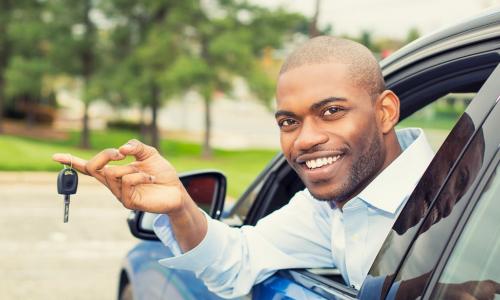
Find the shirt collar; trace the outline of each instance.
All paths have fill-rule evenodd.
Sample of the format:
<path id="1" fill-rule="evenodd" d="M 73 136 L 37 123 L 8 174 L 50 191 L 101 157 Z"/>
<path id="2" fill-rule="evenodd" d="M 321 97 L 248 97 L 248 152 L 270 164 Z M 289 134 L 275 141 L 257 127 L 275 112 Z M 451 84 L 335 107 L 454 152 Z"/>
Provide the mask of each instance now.
<path id="1" fill-rule="evenodd" d="M 423 174 L 434 155 L 422 129 L 416 128 L 399 129 L 396 133 L 398 140 L 403 152 L 372 181 L 357 197 L 372 206 L 390 213 L 394 214 L 398 208 L 406 199 L 413 190 L 420 178 Z"/>

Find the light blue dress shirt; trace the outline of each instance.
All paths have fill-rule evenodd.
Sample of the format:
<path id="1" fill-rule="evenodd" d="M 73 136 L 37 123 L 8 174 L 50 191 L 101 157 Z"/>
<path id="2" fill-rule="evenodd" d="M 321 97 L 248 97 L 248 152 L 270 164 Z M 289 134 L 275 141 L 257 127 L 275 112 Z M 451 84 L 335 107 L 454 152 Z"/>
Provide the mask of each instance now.
<path id="1" fill-rule="evenodd" d="M 358 195 L 346 203 L 341 210 L 331 206 L 328 202 L 316 200 L 306 189 L 297 193 L 287 205 L 260 220 L 256 226 L 244 226 L 240 228 L 233 228 L 223 223 L 207 217 L 208 229 L 206 236 L 198 246 L 186 253 L 182 253 L 171 230 L 167 215 L 159 215 L 154 222 L 154 230 L 162 242 L 173 251 L 173 256 L 159 260 L 160 264 L 169 267 L 190 270 L 203 280 L 210 290 L 222 297 L 231 298 L 247 294 L 254 284 L 261 282 L 278 270 L 292 268 L 328 268 L 337 267 L 348 284 L 359 290 L 382 244 L 393 225 L 401 209 L 430 162 L 434 154 L 421 129 L 404 129 L 397 132 L 398 140 L 404 151 L 385 169 Z"/>

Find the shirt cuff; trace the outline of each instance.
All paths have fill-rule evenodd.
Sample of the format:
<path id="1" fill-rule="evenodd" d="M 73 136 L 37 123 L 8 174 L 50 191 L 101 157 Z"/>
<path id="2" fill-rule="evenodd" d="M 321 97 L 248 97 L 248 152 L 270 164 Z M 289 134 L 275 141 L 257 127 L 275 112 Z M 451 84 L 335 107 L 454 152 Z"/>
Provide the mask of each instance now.
<path id="1" fill-rule="evenodd" d="M 216 259 L 221 249 L 224 239 L 224 232 L 228 229 L 226 224 L 214 220 L 205 213 L 204 214 L 207 220 L 207 232 L 203 240 L 194 248 L 184 253 L 183 254 L 176 239 L 172 231 L 169 219 L 167 215 L 159 215 L 155 220 L 153 224 L 154 231 L 165 246 L 169 247 L 173 254 L 173 256 L 158 260 L 161 265 L 171 268 L 176 268 L 200 272 L 212 264 Z"/>
<path id="2" fill-rule="evenodd" d="M 172 231 L 170 222 L 168 216 L 164 214 L 159 214 L 153 222 L 153 229 L 156 234 L 162 243 L 170 249 L 174 256 L 180 255 L 182 252 L 178 243 Z"/>

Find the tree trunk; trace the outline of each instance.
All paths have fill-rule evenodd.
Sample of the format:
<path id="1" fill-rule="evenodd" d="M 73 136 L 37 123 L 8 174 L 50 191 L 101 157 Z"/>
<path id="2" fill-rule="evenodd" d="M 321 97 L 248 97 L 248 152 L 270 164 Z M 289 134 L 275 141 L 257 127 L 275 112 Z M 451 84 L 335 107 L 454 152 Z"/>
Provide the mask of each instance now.
<path id="1" fill-rule="evenodd" d="M 141 141 L 142 141 L 149 144 L 148 138 L 148 126 L 146 125 L 145 116 L 145 112 L 146 108 L 145 106 L 141 106 L 140 119 L 140 125 L 139 123 L 140 130 L 139 134 L 140 134 Z"/>
<path id="2" fill-rule="evenodd" d="M 206 94 L 203 98 L 204 98 L 205 118 L 205 125 L 204 140 L 202 152 L 202 157 L 207 159 L 212 158 L 213 154 L 212 148 L 211 145 L 211 104 L 210 106 L 211 99 L 211 95 Z"/>
<path id="3" fill-rule="evenodd" d="M 80 147 L 86 149 L 90 149 L 90 137 L 89 120 L 88 111 L 89 107 L 89 103 L 86 101 L 84 101 L 84 112 L 82 122 L 82 127 L 81 138 Z"/>
<path id="4" fill-rule="evenodd" d="M 90 11 L 92 7 L 91 0 L 86 0 L 84 7 L 84 22 L 86 29 L 85 38 L 87 42 L 84 47 L 81 51 L 80 58 L 82 64 L 83 86 L 84 93 L 83 97 L 84 103 L 84 115 L 82 121 L 82 130 L 80 146 L 85 149 L 90 149 L 90 134 L 88 110 L 90 105 L 90 99 L 85 99 L 88 97 L 85 92 L 88 88 L 90 81 L 92 75 L 94 71 L 94 67 L 95 57 L 93 50 L 93 46 L 95 45 L 95 28 L 89 17 Z"/>
<path id="5" fill-rule="evenodd" d="M 157 123 L 157 117 L 159 106 L 160 99 L 159 98 L 159 91 L 157 86 L 153 83 L 151 87 L 152 107 L 151 133 L 151 145 L 156 148 L 159 152 L 161 152 L 159 131 Z"/>
<path id="6" fill-rule="evenodd" d="M 316 0 L 315 7 L 315 12 L 309 26 L 309 37 L 312 38 L 317 36 L 321 34 L 320 33 L 317 26 L 319 15 L 321 0 Z"/>
<path id="7" fill-rule="evenodd" d="M 30 96 L 25 96 L 24 101 L 24 107 L 26 115 L 26 127 L 31 130 L 34 126 L 36 121 L 35 118 L 35 105 L 36 105 Z"/>
<path id="8" fill-rule="evenodd" d="M 4 0 L 0 6 L 0 19 L 2 23 L 0 26 L 0 134 L 3 133 L 4 113 L 4 106 L 6 102 L 5 95 L 5 81 L 4 76 L 7 65 L 9 60 L 10 50 L 10 43 L 7 34 L 8 31 L 7 28 L 9 24 L 12 6 L 12 1 Z"/>
<path id="9" fill-rule="evenodd" d="M 4 97 L 4 82 L 2 74 L 2 69 L 0 65 L 0 134 L 4 133 L 3 132 L 4 113 L 4 102 L 5 104 Z"/>

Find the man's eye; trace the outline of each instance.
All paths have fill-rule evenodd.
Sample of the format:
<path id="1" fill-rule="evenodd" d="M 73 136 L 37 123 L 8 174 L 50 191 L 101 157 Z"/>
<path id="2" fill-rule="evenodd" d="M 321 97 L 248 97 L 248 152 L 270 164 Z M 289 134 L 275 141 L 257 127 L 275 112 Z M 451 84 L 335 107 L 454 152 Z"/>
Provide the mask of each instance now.
<path id="1" fill-rule="evenodd" d="M 288 127 L 293 125 L 296 124 L 296 121 L 292 119 L 283 119 L 278 122 L 279 127 L 283 128 L 284 127 Z"/>
<path id="2" fill-rule="evenodd" d="M 342 108 L 336 107 L 329 107 L 331 108 L 327 108 L 324 112 L 323 115 L 325 116 L 332 115 L 342 110 L 340 109 Z"/>

